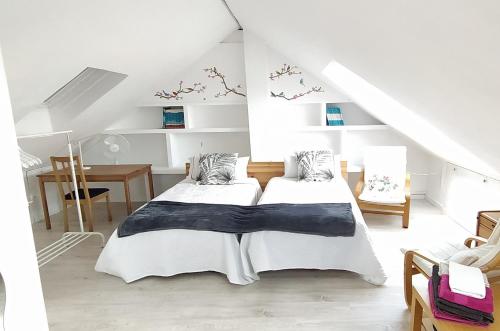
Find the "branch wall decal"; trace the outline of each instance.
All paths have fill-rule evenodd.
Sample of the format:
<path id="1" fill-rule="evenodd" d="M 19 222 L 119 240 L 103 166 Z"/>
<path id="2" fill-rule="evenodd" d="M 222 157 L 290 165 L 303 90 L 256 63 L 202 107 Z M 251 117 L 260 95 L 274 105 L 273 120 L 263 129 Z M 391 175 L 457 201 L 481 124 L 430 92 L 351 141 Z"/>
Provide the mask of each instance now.
<path id="1" fill-rule="evenodd" d="M 312 93 L 320 93 L 325 91 L 321 87 L 315 86 L 310 89 L 304 92 L 301 92 L 292 96 L 288 96 L 283 92 L 278 93 L 278 94 L 272 91 L 270 93 L 271 97 L 281 98 L 291 101 L 289 100 L 294 100 L 296 99 Z"/>
<path id="2" fill-rule="evenodd" d="M 206 88 L 206 86 L 202 86 L 200 82 L 196 83 L 194 83 L 192 87 L 182 87 L 183 83 L 182 79 L 179 83 L 179 85 L 178 89 L 168 92 L 164 90 L 156 92 L 155 95 L 156 96 L 170 100 L 171 99 L 179 100 L 183 99 L 182 93 L 183 94 L 187 94 L 195 92 L 199 94 L 204 92 Z"/>
<path id="3" fill-rule="evenodd" d="M 242 89 L 242 86 L 239 84 L 235 87 L 230 88 L 227 84 L 225 79 L 225 75 L 217 70 L 218 69 L 214 66 L 215 67 L 207 68 L 203 69 L 204 71 L 209 73 L 208 76 L 210 78 L 219 78 L 221 81 L 222 86 L 223 84 L 224 91 L 220 92 L 218 92 L 215 96 L 216 98 L 224 96 L 224 97 L 231 93 L 242 96 L 243 97 L 247 97 L 245 96 L 247 95 L 237 89 Z"/>
<path id="4" fill-rule="evenodd" d="M 287 96 L 284 91 L 278 92 L 270 91 L 270 96 L 276 98 L 282 98 L 288 100 L 294 100 L 312 93 L 318 93 L 325 92 L 321 86 L 314 86 L 309 89 L 291 96 Z M 270 73 L 269 78 L 272 81 L 274 81 L 285 75 L 289 76 L 296 75 L 302 75 L 302 72 L 298 70 L 298 66 L 290 65 L 285 63 L 281 68 Z M 299 84 L 304 87 L 306 87 L 303 77 L 300 77 Z"/>
<path id="5" fill-rule="evenodd" d="M 284 75 L 292 76 L 293 75 L 299 75 L 303 73 L 299 71 L 298 72 L 298 68 L 299 67 L 295 66 L 288 65 L 285 63 L 281 69 L 280 67 L 280 69 L 270 73 L 269 78 L 271 80 L 277 79 Z"/>

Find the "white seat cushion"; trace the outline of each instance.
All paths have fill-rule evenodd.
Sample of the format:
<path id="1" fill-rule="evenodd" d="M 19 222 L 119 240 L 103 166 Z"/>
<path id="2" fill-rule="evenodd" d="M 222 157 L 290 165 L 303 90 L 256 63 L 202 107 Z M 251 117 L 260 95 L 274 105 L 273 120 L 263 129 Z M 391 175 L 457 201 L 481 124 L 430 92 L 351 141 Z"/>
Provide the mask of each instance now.
<path id="1" fill-rule="evenodd" d="M 368 186 L 365 185 L 362 192 L 359 197 L 359 199 L 364 201 L 385 204 L 401 204 L 406 202 L 405 192 L 401 189 L 397 190 L 393 190 L 389 192 L 380 192 L 376 190 L 370 190 Z"/>
<path id="2" fill-rule="evenodd" d="M 458 252 L 469 249 L 462 243 L 445 243 L 438 246 L 432 247 L 428 249 L 416 250 L 419 253 L 439 263 L 447 261 Z M 433 264 L 417 256 L 414 257 L 414 262 L 426 275 L 430 277 L 432 273 L 432 268 Z M 403 253 L 411 249 L 402 248 L 401 251 Z"/>
<path id="3" fill-rule="evenodd" d="M 370 202 L 380 203 L 397 204 L 405 203 L 406 157 L 406 147 L 402 146 L 372 146 L 366 148 L 364 154 L 364 163 L 365 169 L 363 190 L 358 199 Z"/>

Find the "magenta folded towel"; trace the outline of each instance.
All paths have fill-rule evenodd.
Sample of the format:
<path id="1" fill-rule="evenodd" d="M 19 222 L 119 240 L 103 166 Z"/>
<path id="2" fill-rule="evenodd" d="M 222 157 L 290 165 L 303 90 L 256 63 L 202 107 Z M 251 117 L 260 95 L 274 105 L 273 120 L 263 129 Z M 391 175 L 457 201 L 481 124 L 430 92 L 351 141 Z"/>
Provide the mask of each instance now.
<path id="1" fill-rule="evenodd" d="M 481 311 L 485 313 L 493 313 L 494 308 L 493 301 L 493 294 L 491 288 L 486 287 L 486 295 L 484 299 L 479 299 L 460 294 L 455 293 L 451 291 L 449 284 L 449 275 L 444 273 L 441 277 L 438 296 L 441 298 L 448 301 L 465 306 L 469 308 Z"/>
<path id="2" fill-rule="evenodd" d="M 480 323 L 474 322 L 460 318 L 456 316 L 441 311 L 436 307 L 434 299 L 434 295 L 432 283 L 432 278 L 430 278 L 428 284 L 429 302 L 431 310 L 435 318 L 440 319 L 471 325 L 484 327 L 485 325 Z"/>

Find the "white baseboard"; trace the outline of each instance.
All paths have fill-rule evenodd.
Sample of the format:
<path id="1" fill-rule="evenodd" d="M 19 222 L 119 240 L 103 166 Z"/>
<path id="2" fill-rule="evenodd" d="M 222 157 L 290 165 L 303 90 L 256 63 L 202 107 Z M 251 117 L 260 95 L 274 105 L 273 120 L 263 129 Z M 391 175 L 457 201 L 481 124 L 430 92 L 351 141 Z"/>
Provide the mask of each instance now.
<path id="1" fill-rule="evenodd" d="M 425 198 L 425 193 L 412 193 L 411 195 L 411 199 L 418 200 L 426 199 Z"/>
<path id="2" fill-rule="evenodd" d="M 432 204 L 433 205 L 439 208 L 444 212 L 445 210 L 443 205 L 439 202 L 433 198 L 428 195 L 425 195 L 425 200 Z"/>

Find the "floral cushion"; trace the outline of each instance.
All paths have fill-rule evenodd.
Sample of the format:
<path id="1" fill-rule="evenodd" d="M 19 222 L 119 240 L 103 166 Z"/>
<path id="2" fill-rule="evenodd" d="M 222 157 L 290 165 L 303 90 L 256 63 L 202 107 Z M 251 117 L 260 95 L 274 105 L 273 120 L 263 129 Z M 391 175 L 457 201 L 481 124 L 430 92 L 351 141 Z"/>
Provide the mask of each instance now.
<path id="1" fill-rule="evenodd" d="M 235 168 L 238 156 L 238 153 L 212 153 L 210 154 L 201 154 L 199 160 L 200 173 L 199 178 L 199 183 L 203 185 L 228 185 L 233 184 L 235 177 Z"/>
<path id="2" fill-rule="evenodd" d="M 367 188 L 369 191 L 384 192 L 389 192 L 395 190 L 399 188 L 398 184 L 394 182 L 390 176 L 385 176 L 373 175 L 372 177 L 368 179 L 367 184 Z"/>
<path id="3" fill-rule="evenodd" d="M 359 198 L 362 200 L 367 201 L 383 203 L 405 203 L 405 198 L 404 189 L 392 176 L 382 175 L 373 174 L 372 176 L 365 179 L 365 185 L 362 193 Z"/>
<path id="4" fill-rule="evenodd" d="M 319 150 L 317 151 L 304 151 L 296 153 L 298 173 L 298 181 L 308 181 L 306 182 L 316 181 L 320 182 L 333 180 L 334 176 L 334 160 L 332 151 L 326 150 Z"/>

